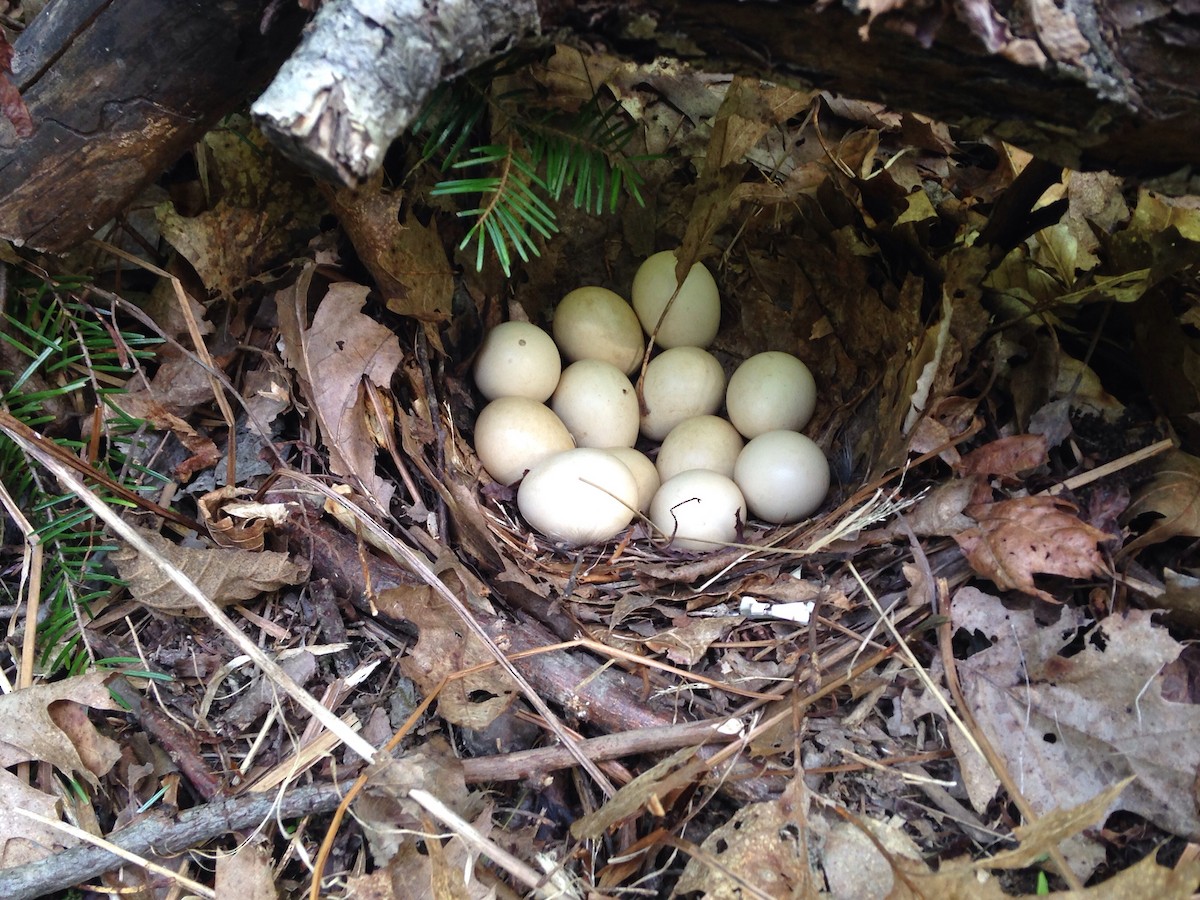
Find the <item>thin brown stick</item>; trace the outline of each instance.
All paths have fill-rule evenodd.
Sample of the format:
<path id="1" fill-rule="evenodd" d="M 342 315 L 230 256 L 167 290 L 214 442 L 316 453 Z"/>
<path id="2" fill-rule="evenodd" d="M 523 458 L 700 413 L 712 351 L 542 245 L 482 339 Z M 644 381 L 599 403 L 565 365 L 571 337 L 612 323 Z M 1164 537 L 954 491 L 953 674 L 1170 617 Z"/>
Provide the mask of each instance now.
<path id="1" fill-rule="evenodd" d="M 342 794 L 339 786 L 326 784 L 298 787 L 281 794 L 255 794 L 214 801 L 181 813 L 175 820 L 153 815 L 107 836 L 108 842 L 139 856 L 166 856 L 184 852 L 225 834 L 253 827 L 269 817 L 285 820 L 326 812 L 335 808 Z M 43 896 L 95 878 L 124 864 L 121 858 L 106 850 L 93 846 L 78 846 L 32 863 L 0 870 L 0 896 L 8 900 L 21 900 Z"/>
<path id="2" fill-rule="evenodd" d="M 599 762 L 630 756 L 676 749 L 706 743 L 726 743 L 738 736 L 718 730 L 727 720 L 709 720 L 698 722 L 623 732 L 582 740 L 577 747 L 592 760 Z M 546 747 L 500 755 L 463 759 L 463 770 L 468 784 L 529 779 L 550 772 L 570 767 L 575 764 L 574 757 L 563 747 Z"/>

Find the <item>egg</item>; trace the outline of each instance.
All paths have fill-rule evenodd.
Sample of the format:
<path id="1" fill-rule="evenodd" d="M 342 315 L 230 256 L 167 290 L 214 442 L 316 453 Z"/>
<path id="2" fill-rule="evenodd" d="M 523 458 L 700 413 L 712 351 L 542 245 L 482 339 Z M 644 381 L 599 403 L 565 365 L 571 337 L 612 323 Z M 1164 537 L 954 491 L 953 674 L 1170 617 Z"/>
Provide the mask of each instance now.
<path id="1" fill-rule="evenodd" d="M 645 333 L 653 336 L 657 345 L 666 348 L 685 346 L 708 347 L 713 341 L 720 325 L 720 298 L 715 280 L 702 263 L 694 263 L 676 294 L 676 255 L 671 251 L 662 251 L 647 258 L 636 272 L 631 291 L 633 307 Z M 673 294 L 675 298 L 664 318 L 664 312 Z"/>
<path id="2" fill-rule="evenodd" d="M 606 451 L 589 448 L 580 448 L 557 454 L 544 460 L 532 468 L 518 489 L 517 501 L 521 514 L 533 529 L 553 540 L 575 545 L 606 541 L 619 533 L 633 520 L 638 500 L 637 482 L 626 465 Z"/>
<path id="3" fill-rule="evenodd" d="M 677 548 L 697 551 L 719 549 L 719 544 L 735 541 L 746 516 L 746 502 L 736 484 L 729 477 L 705 470 L 689 470 L 676 475 L 662 484 L 651 503 L 649 517 L 656 528 Z"/>
<path id="4" fill-rule="evenodd" d="M 475 382 L 481 394 L 489 400 L 510 396 L 524 397 L 540 402 L 547 400 L 557 385 L 561 371 L 561 362 L 558 350 L 551 336 L 536 326 L 525 322 L 511 321 L 500 324 L 488 332 L 478 352 L 474 365 Z"/>
<path id="5" fill-rule="evenodd" d="M 552 326 L 554 340 L 565 358 L 572 362 L 583 359 L 598 359 L 612 364 L 628 376 L 640 366 L 644 351 L 644 340 L 638 316 L 628 302 L 613 291 L 598 286 L 585 286 L 569 292 L 560 302 L 555 311 Z"/>
<path id="6" fill-rule="evenodd" d="M 618 446 L 631 446 L 636 442 L 640 423 L 639 407 L 634 387 L 624 373 L 610 363 L 594 359 L 584 359 L 571 364 L 563 371 L 558 384 L 549 401 L 549 406 L 563 422 L 579 447 L 604 448 Z"/>
<path id="7" fill-rule="evenodd" d="M 735 371 L 729 381 L 726 396 L 726 409 L 731 422 L 744 437 L 752 438 L 769 431 L 780 430 L 800 430 L 811 418 L 816 404 L 816 384 L 808 367 L 793 355 L 776 351 L 768 351 L 749 357 Z"/>
<path id="8" fill-rule="evenodd" d="M 605 450 L 625 464 L 633 474 L 638 487 L 638 511 L 644 513 L 648 510 L 650 504 L 661 483 L 660 477 L 654 462 L 643 453 L 631 447 L 612 447 Z"/>
<path id="9" fill-rule="evenodd" d="M 732 478 L 736 459 L 743 446 L 743 441 L 737 430 L 726 420 L 714 415 L 703 415 L 687 419 L 675 426 L 664 438 L 657 457 L 657 470 L 663 482 L 688 469 L 707 469 Z"/>
<path id="10" fill-rule="evenodd" d="M 700 348 L 687 346 L 667 349 L 648 364 L 642 386 L 642 395 L 646 411 L 641 420 L 641 433 L 651 440 L 660 441 L 679 423 L 691 417 L 715 413 L 721 406 L 725 393 L 725 376 L 720 364 L 713 355 Z"/>
<path id="11" fill-rule="evenodd" d="M 759 435 L 749 441 L 739 455 L 735 464 L 733 477 L 743 494 L 752 515 L 770 523 L 789 523 L 799 521 L 817 510 L 823 502 L 830 485 L 830 472 L 827 460 L 820 447 L 808 437 L 793 431 L 776 430 Z"/>
<path id="12" fill-rule="evenodd" d="M 528 470 L 546 458 L 573 448 L 574 443 L 568 430 L 555 413 L 542 403 L 523 397 L 503 397 L 492 401 L 480 413 L 476 421 L 474 438 L 476 453 L 487 472 L 498 482 L 505 485 L 513 484 Z"/>

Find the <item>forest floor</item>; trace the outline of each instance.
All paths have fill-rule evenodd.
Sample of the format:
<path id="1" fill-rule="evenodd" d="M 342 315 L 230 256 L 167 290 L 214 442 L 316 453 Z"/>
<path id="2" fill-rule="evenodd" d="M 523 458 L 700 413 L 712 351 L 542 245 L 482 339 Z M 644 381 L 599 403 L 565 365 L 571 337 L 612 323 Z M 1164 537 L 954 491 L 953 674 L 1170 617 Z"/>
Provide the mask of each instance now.
<path id="1" fill-rule="evenodd" d="M 0 897 L 123 892 L 120 896 L 539 897 L 984 897 L 1082 891 L 1090 897 L 1189 897 L 1200 885 L 1200 713 L 1195 640 L 1200 623 L 1199 206 L 1095 173 L 1062 172 L 996 140 L 964 141 L 936 121 L 838 97 L 559 49 L 485 85 L 489 114 L 462 133 L 510 151 L 530 129 L 599 109 L 626 126 L 639 197 L 597 189 L 599 213 L 548 197 L 556 232 L 505 268 L 490 237 L 478 258 L 468 194 L 436 191 L 444 145 L 402 140 L 375 181 L 354 191 L 316 185 L 279 158 L 245 119 L 230 118 L 91 244 L 53 261 L 5 249 L 3 460 L 8 641 L 2 651 Z M 701 554 L 673 550 L 638 522 L 608 544 L 564 548 L 532 532 L 474 455 L 472 359 L 487 329 L 512 318 L 544 326 L 569 290 L 599 284 L 627 297 L 636 266 L 654 251 L 672 249 L 714 273 L 724 308 L 713 352 L 727 371 L 765 349 L 793 352 L 813 371 L 820 394 L 807 433 L 829 457 L 834 485 L 814 518 L 779 528 L 749 521 L 737 544 Z M 91 861 L 78 846 L 108 837 L 159 868 Z"/>

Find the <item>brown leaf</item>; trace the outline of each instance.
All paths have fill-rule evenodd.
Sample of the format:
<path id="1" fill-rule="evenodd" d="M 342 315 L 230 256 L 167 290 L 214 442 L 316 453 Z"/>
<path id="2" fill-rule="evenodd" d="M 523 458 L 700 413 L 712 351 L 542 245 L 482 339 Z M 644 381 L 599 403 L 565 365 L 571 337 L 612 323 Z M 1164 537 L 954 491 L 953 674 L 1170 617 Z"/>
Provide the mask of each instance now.
<path id="1" fill-rule="evenodd" d="M 419 634 L 417 645 L 400 662 L 401 671 L 414 681 L 425 695 L 432 693 L 445 676 L 494 660 L 480 640 L 469 631 L 457 612 L 428 586 L 421 584 L 403 586 L 381 591 L 376 601 L 379 610 L 387 615 L 409 621 L 417 627 Z M 516 697 L 516 688 L 505 672 L 495 667 L 447 683 L 438 698 L 438 713 L 444 719 L 462 727 L 481 730 L 493 721 Z"/>
<path id="2" fill-rule="evenodd" d="M 990 475 L 1013 476 L 1048 463 L 1047 443 L 1046 438 L 1038 433 L 1004 437 L 983 445 L 963 458 L 958 468 L 961 475 Z"/>
<path id="3" fill-rule="evenodd" d="M 1159 464 L 1154 478 L 1134 495 L 1123 519 L 1128 522 L 1144 514 L 1155 514 L 1160 517 L 1139 537 L 1127 544 L 1122 551 L 1122 556 L 1132 556 L 1143 547 L 1166 541 L 1177 536 L 1200 537 L 1200 459 L 1180 450 L 1175 450 L 1165 455 Z"/>
<path id="4" fill-rule="evenodd" d="M 1034 579 L 1035 574 L 1051 574 L 1074 578 L 1086 578 L 1105 573 L 1106 566 L 1096 544 L 1110 538 L 1107 534 L 1079 519 L 1070 504 L 1058 498 L 1030 497 L 969 506 L 966 511 L 979 525 L 954 536 L 975 571 L 993 581 L 1002 589 L 1017 590 L 1040 597 L 1050 602 L 1059 602 L 1054 596 L 1036 587 Z"/>
<path id="5" fill-rule="evenodd" d="M 951 609 L 954 627 L 980 633 L 993 644 L 958 664 L 964 695 L 975 718 L 1013 772 L 1020 772 L 1024 795 L 1039 816 L 1086 803 L 1129 775 L 1137 776 L 1112 806 L 1142 815 L 1172 834 L 1191 834 L 1200 828 L 1200 816 L 1192 799 L 1192 786 L 1200 761 L 1200 706 L 1165 700 L 1163 667 L 1177 658 L 1182 648 L 1164 629 L 1153 624 L 1150 611 L 1134 611 L 1125 617 L 1112 615 L 1088 628 L 1084 611 L 1063 608 L 1053 628 L 1037 622 L 1031 612 L 1008 610 L 997 599 L 966 588 L 955 595 Z M 972 803 L 981 810 L 991 798 L 972 795 Z"/>
<path id="6" fill-rule="evenodd" d="M 188 548 L 177 545 L 152 532 L 141 530 L 140 534 L 167 560 L 191 578 L 213 602 L 222 605 L 253 598 L 264 592 L 276 590 L 285 585 L 298 584 L 308 577 L 309 567 L 307 561 L 295 561 L 285 553 L 273 551 L 256 552 L 218 548 Z M 145 559 L 132 547 L 124 546 L 110 556 L 135 599 L 154 610 L 171 615 L 199 615 L 194 602 L 157 568 L 151 560 Z"/>
<path id="7" fill-rule="evenodd" d="M 441 349 L 436 326 L 449 320 L 454 287 L 453 272 L 434 222 L 424 226 L 412 212 L 402 191 L 389 191 L 382 188 L 382 170 L 368 185 L 355 189 L 326 190 L 329 200 L 357 253 L 370 272 L 389 309 L 401 315 L 412 317 L 433 328 L 425 329 L 435 348 Z"/>
<path id="8" fill-rule="evenodd" d="M 54 684 L 38 685 L 0 696 L 0 722 L 4 723 L 3 735 L 0 739 L 0 766 L 8 766 L 27 761 L 47 761 L 66 774 L 82 778 L 94 785 L 99 784 L 97 776 L 105 774 L 119 758 L 120 750 L 115 742 L 100 735 L 86 717 L 73 714 L 87 707 L 110 710 L 118 708 L 106 690 L 104 674 L 92 674 L 72 677 Z"/>
<path id="9" fill-rule="evenodd" d="M 206 210 L 194 216 L 182 216 L 169 201 L 155 209 L 163 236 L 189 261 L 209 290 L 228 296 L 270 266 L 287 258 L 317 232 L 318 219 L 326 212 L 311 179 L 302 177 L 273 150 L 264 135 L 245 120 L 233 119 L 227 127 L 207 132 L 199 149 L 205 158 L 210 187 L 218 199 Z"/>
<path id="10" fill-rule="evenodd" d="M 35 788 L 5 770 L 0 769 L 0 792 L 5 800 L 0 806 L 0 869 L 15 866 L 45 858 L 60 849 L 73 845 L 75 841 L 57 829 L 20 815 L 16 810 L 23 809 L 53 820 L 59 818 L 58 799 Z"/>
<path id="11" fill-rule="evenodd" d="M 215 886 L 217 897 L 236 897 L 240 900 L 275 900 L 277 893 L 270 850 L 260 840 L 242 844 L 231 853 L 218 854 L 216 861 Z"/>
<path id="12" fill-rule="evenodd" d="M 665 652 L 668 658 L 677 665 L 690 666 L 696 664 L 708 651 L 711 644 L 743 621 L 741 616 L 732 616 L 691 618 L 684 616 L 676 620 L 678 624 L 671 628 L 659 631 L 647 641 L 647 647 L 656 652 Z"/>
<path id="13" fill-rule="evenodd" d="M 356 479 L 381 508 L 386 509 L 394 492 L 394 485 L 375 474 L 376 447 L 368 423 L 368 407 L 360 385 L 363 377 L 386 389 L 403 356 L 395 333 L 361 312 L 369 290 L 366 286 L 350 283 L 332 284 L 316 311 L 311 328 L 306 327 L 307 294 L 312 272 L 310 267 L 291 289 L 276 294 L 286 362 L 296 371 L 305 400 L 316 415 L 330 459 L 330 468 L 335 474 Z"/>

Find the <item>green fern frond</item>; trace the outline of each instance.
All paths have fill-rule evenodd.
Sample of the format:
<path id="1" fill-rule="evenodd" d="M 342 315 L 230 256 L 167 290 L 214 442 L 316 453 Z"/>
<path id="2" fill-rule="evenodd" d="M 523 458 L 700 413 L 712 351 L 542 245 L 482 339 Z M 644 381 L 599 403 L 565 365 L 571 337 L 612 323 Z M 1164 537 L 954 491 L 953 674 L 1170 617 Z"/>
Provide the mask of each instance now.
<path id="1" fill-rule="evenodd" d="M 477 244 L 476 269 L 482 269 L 486 246 L 491 246 L 506 276 L 510 275 L 514 252 L 525 262 L 540 253 L 532 232 L 547 238 L 558 231 L 555 214 L 538 192 L 549 192 L 532 161 L 515 152 L 511 146 L 488 145 L 474 149 L 473 158 L 460 161 L 453 166 L 457 169 L 496 165 L 499 171 L 493 175 L 439 182 L 431 192 L 434 196 L 447 195 L 478 194 L 482 200 L 477 207 L 457 212 L 459 217 L 476 219 L 459 246 L 463 250 L 473 241 Z"/>
<path id="2" fill-rule="evenodd" d="M 527 90 L 493 94 L 488 81 L 475 74 L 441 87 L 414 124 L 414 130 L 425 135 L 421 163 L 440 155 L 440 171 L 479 169 L 491 170 L 477 177 L 440 180 L 432 190 L 432 196 L 480 195 L 477 206 L 457 212 L 460 218 L 475 219 L 459 247 L 476 246 L 476 269 L 481 269 L 489 247 L 507 276 L 516 258 L 526 261 L 540 253 L 534 235 L 548 238 L 559 230 L 550 202 L 569 196 L 574 206 L 595 214 L 615 211 L 623 194 L 644 206 L 641 190 L 644 182 L 635 165 L 649 157 L 629 156 L 626 149 L 637 132 L 636 124 L 626 119 L 620 106 L 594 97 L 573 115 L 565 116 L 558 110 L 539 110 Z M 493 135 L 507 136 L 507 143 L 490 142 L 467 149 L 490 112 Z"/>

